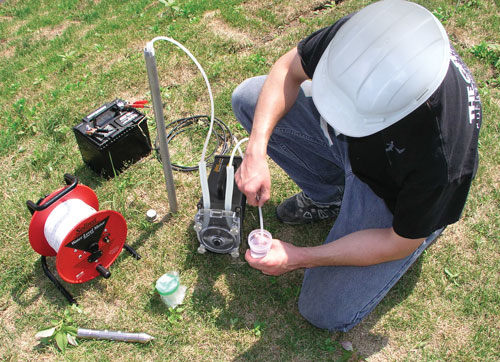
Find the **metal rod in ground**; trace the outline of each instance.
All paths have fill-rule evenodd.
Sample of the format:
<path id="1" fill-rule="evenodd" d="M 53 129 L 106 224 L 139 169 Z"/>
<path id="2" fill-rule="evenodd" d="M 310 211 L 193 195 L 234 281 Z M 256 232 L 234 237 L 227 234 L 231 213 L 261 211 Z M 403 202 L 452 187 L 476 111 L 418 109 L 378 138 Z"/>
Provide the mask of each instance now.
<path id="1" fill-rule="evenodd" d="M 160 147 L 160 153 L 166 184 L 169 201 L 170 209 L 172 213 L 177 213 L 177 202 L 173 177 L 171 162 L 169 154 L 168 145 L 166 138 L 166 129 L 164 121 L 163 107 L 160 90 L 156 59 L 154 54 L 154 50 L 145 48 L 144 53 L 145 59 L 149 82 L 154 112 L 155 116 Z"/>
<path id="2" fill-rule="evenodd" d="M 131 333 L 118 331 L 98 330 L 78 328 L 77 331 L 77 338 L 96 339 L 101 339 L 117 341 L 132 342 L 146 343 L 150 341 L 155 339 L 155 338 L 145 333 Z"/>

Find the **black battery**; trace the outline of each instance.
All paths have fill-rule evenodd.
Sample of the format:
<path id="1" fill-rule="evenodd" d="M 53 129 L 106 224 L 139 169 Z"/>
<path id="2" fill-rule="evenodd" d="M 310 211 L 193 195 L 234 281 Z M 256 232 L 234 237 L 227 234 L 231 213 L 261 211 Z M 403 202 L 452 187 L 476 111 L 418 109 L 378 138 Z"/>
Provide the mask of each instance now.
<path id="1" fill-rule="evenodd" d="M 72 128 L 84 162 L 97 173 L 105 177 L 112 177 L 150 153 L 152 149 L 146 116 L 134 108 L 128 106 L 126 102 L 119 98 L 109 103 L 106 103 L 83 118 L 81 123 Z"/>

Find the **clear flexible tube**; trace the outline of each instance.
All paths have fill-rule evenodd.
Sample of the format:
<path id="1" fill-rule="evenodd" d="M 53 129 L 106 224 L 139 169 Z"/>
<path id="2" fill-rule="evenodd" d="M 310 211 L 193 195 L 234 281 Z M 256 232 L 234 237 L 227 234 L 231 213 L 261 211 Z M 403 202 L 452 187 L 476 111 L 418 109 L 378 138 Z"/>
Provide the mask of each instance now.
<path id="1" fill-rule="evenodd" d="M 226 185 L 225 202 L 224 207 L 225 205 L 225 210 L 230 211 L 231 209 L 232 200 L 234 185 L 234 166 L 228 164 L 226 168 Z"/>
<path id="2" fill-rule="evenodd" d="M 240 150 L 240 154 L 242 154 L 240 147 L 242 143 L 243 143 L 249 140 L 249 138 L 247 137 L 237 142 L 231 154 L 231 156 L 228 165 L 231 166 L 233 166 L 232 165 L 236 150 Z"/>
<path id="3" fill-rule="evenodd" d="M 210 208 L 210 197 L 208 185 L 207 173 L 206 166 L 206 162 L 204 161 L 200 161 L 199 164 L 199 171 L 201 184 L 203 199 L 203 206 L 206 210 Z"/>
<path id="4" fill-rule="evenodd" d="M 245 138 L 237 142 L 231 154 L 228 164 L 226 168 L 226 183 L 225 206 L 225 210 L 229 211 L 231 208 L 232 197 L 234 186 L 234 170 L 233 161 L 236 150 L 239 150 L 240 154 L 242 154 L 240 147 L 241 143 L 248 141 L 248 138 Z"/>
<path id="5" fill-rule="evenodd" d="M 260 229 L 261 234 L 262 238 L 264 236 L 263 231 L 264 233 L 263 223 L 263 219 L 262 210 L 261 206 L 258 206 L 259 215 Z"/>
<path id="6" fill-rule="evenodd" d="M 163 36 L 159 36 L 152 39 L 151 41 L 147 43 L 146 48 L 154 55 L 154 42 L 161 40 L 167 41 L 175 45 L 185 52 L 188 55 L 198 68 L 204 79 L 209 93 L 211 112 L 210 125 L 208 133 L 204 143 L 204 145 L 200 162 L 198 163 L 204 204 L 204 208 L 210 208 L 210 199 L 206 169 L 206 165 L 205 158 L 208 145 L 212 132 L 214 120 L 214 102 L 210 84 L 205 72 L 200 64 L 187 48 L 177 41 L 171 38 Z"/>
<path id="7" fill-rule="evenodd" d="M 243 155 L 244 157 L 242 150 L 241 152 L 241 147 L 238 147 L 238 150 L 241 158 L 243 158 Z M 233 140 L 235 144 L 238 144 L 239 141 L 238 141 L 237 137 L 233 135 Z"/>
<path id="8" fill-rule="evenodd" d="M 231 199 L 234 181 L 234 168 L 232 164 L 236 150 L 238 149 L 241 155 L 242 153 L 240 146 L 242 143 L 248 141 L 248 138 L 244 138 L 237 143 L 234 148 L 231 155 L 228 165 L 227 170 L 226 189 L 226 193 L 225 204 L 226 210 L 230 210 Z M 261 235 L 263 236 L 263 230 L 264 232 L 263 223 L 263 219 L 262 210 L 261 206 L 258 206 Z M 231 192 L 228 197 L 228 190 L 230 186 Z M 231 171 L 231 176 L 229 175 Z M 229 209 L 227 208 L 229 204 Z"/>

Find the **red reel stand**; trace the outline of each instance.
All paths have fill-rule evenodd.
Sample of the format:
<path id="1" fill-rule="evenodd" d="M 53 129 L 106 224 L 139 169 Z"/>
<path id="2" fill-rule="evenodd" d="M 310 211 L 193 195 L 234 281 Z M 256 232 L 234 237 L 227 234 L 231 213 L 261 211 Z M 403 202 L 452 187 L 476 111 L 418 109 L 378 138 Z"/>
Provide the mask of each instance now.
<path id="1" fill-rule="evenodd" d="M 75 300 L 48 268 L 46 261 L 46 256 L 55 256 L 57 271 L 61 279 L 67 282 L 77 284 L 91 280 L 100 275 L 108 279 L 111 274 L 108 269 L 124 248 L 137 259 L 141 259 L 135 250 L 125 243 L 127 232 L 127 223 L 121 214 L 115 211 L 109 210 L 98 211 L 98 201 L 94 192 L 86 186 L 78 184 L 77 178 L 68 174 L 63 175 L 67 185 L 35 203 L 27 200 L 27 205 L 32 215 L 29 230 L 29 238 L 32 248 L 41 255 L 42 268 L 47 276 L 57 287 L 70 303 L 76 304 Z M 56 251 L 46 238 L 45 229 L 47 220 L 56 207 L 69 200 L 80 200 L 95 211 L 77 222 L 63 238 Z"/>

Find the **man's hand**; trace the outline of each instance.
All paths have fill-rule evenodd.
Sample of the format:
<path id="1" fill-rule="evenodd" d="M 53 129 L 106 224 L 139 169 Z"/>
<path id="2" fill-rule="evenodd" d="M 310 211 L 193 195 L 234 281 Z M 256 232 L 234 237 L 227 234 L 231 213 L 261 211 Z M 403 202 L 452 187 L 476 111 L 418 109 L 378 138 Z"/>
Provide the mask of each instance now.
<path id="1" fill-rule="evenodd" d="M 264 258 L 256 259 L 251 256 L 249 248 L 245 254 L 245 258 L 250 266 L 261 271 L 265 274 L 277 276 L 296 269 L 301 266 L 297 264 L 300 248 L 296 247 L 291 244 L 281 241 L 277 239 L 273 239 L 272 245 L 268 253 Z"/>
<path id="2" fill-rule="evenodd" d="M 246 153 L 242 163 L 235 174 L 235 180 L 239 190 L 246 195 L 248 204 L 255 206 L 262 206 L 270 197 L 270 186 L 271 188 L 270 174 L 265 154 L 262 156 L 254 156 L 251 154 Z"/>

